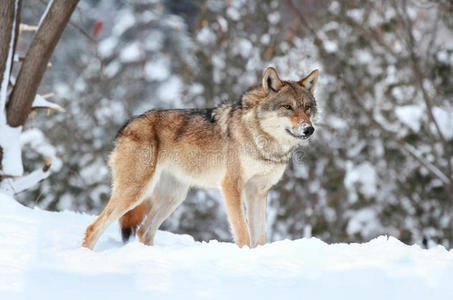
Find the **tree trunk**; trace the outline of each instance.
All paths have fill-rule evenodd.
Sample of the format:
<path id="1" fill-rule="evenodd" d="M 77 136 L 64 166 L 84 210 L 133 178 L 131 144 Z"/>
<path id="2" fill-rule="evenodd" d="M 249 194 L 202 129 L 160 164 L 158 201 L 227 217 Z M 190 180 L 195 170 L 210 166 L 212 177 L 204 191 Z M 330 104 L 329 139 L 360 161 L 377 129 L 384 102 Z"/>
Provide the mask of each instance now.
<path id="1" fill-rule="evenodd" d="M 52 53 L 79 0 L 54 0 L 51 5 L 38 30 L 29 48 L 19 73 L 7 107 L 7 120 L 9 125 L 13 127 L 20 126 L 24 124 L 31 110 L 32 104 L 42 78 Z"/>
<path id="2" fill-rule="evenodd" d="M 14 20 L 15 8 L 15 1 L 3 1 L 0 7 L 0 84 L 3 80 L 3 75 L 6 67 L 9 50 L 10 47 L 11 35 Z"/>
<path id="3" fill-rule="evenodd" d="M 14 19 L 16 11 L 16 0 L 9 0 L 3 2 L 0 6 L 0 86 L 3 84 L 4 74 L 9 74 L 9 72 L 12 68 L 12 63 L 15 46 L 17 39 L 17 33 L 13 44 L 11 58 L 10 70 L 5 70 L 8 66 L 8 60 L 10 52 L 10 46 L 12 35 L 12 31 L 14 23 Z M 0 96 L 2 100 L 0 102 L 0 114 L 3 114 L 4 105 L 6 104 L 6 97 Z M 3 156 L 3 149 L 0 145 L 0 170 L 4 169 L 3 168 L 2 162 Z M 9 78 L 5 78 L 5 83 L 4 90 L 5 94 L 1 93 L 1 95 L 7 96 L 6 95 L 8 87 Z M 18 28 L 19 21 L 17 20 L 21 18 L 16 18 L 16 30 Z M 17 1 L 18 7 L 18 11 L 20 8 L 21 0 Z M 4 120 L 4 116 L 0 116 L 0 120 Z M 0 182 L 2 179 L 0 176 Z"/>

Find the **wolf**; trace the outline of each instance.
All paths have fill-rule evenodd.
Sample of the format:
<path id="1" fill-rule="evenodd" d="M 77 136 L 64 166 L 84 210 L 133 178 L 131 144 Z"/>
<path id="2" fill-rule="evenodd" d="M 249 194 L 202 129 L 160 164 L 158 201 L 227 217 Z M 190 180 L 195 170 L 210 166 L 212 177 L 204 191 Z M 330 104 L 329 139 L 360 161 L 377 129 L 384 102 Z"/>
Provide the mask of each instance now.
<path id="1" fill-rule="evenodd" d="M 225 103 L 217 107 L 205 109 L 187 109 L 151 110 L 128 121 L 118 133 L 114 149 L 108 161 L 112 171 L 112 193 L 107 205 L 93 223 L 87 227 L 82 243 L 83 247 L 93 249 L 100 236 L 112 222 L 119 219 L 124 243 L 137 231 L 139 241 L 147 245 L 152 245 L 156 232 L 165 219 L 182 203 L 191 187 L 208 188 L 220 188 L 236 245 L 254 247 L 265 244 L 265 222 L 268 191 L 280 180 L 295 148 L 315 133 L 311 119 L 315 116 L 317 105 L 313 93 L 320 73 L 317 69 L 298 81 L 282 81 L 273 67 L 268 67 L 264 72 L 261 84 L 246 91 L 236 103 Z"/>

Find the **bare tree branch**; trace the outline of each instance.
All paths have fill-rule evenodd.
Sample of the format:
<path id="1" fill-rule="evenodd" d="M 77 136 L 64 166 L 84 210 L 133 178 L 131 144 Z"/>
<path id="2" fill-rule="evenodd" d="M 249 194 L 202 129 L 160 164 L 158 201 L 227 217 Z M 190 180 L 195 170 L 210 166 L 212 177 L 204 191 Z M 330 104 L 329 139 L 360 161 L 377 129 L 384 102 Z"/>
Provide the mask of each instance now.
<path id="1" fill-rule="evenodd" d="M 442 181 L 442 182 L 450 192 L 449 198 L 453 200 L 453 181 L 436 166 L 427 160 L 422 157 L 416 150 L 413 146 L 407 143 L 403 140 L 395 137 L 395 133 L 387 129 L 375 118 L 372 112 L 367 109 L 359 99 L 356 93 L 350 89 L 346 87 L 348 91 L 351 96 L 351 100 L 365 113 L 373 124 L 380 129 L 380 131 L 402 146 L 404 151 L 414 158 L 420 165 L 424 167 L 433 175 Z"/>
<path id="2" fill-rule="evenodd" d="M 450 156 L 448 150 L 448 143 L 445 138 L 437 121 L 434 116 L 433 111 L 434 102 L 427 91 L 423 83 L 425 77 L 419 64 L 419 60 L 415 51 L 417 47 L 413 33 L 414 28 L 413 23 L 408 14 L 407 9 L 407 3 L 405 0 L 400 2 L 403 5 L 401 13 L 398 9 L 395 1 L 395 9 L 400 20 L 407 33 L 408 38 L 407 40 L 411 63 L 415 81 L 416 81 L 417 85 L 422 93 L 422 97 L 424 101 L 430 122 L 435 126 L 438 135 L 443 148 L 444 155 L 447 161 L 448 170 L 447 170 L 450 181 L 452 180 L 452 168 Z"/>
<path id="3" fill-rule="evenodd" d="M 69 24 L 79 31 L 80 34 L 86 38 L 89 42 L 93 44 L 95 51 L 95 57 L 99 64 L 100 71 L 99 73 L 101 78 L 103 78 L 104 74 L 104 64 L 102 59 L 99 54 L 98 47 L 98 41 L 77 24 L 73 22 L 69 22 Z"/>
<path id="4" fill-rule="evenodd" d="M 38 28 L 38 26 L 33 25 L 23 24 L 21 23 L 19 28 L 20 32 L 32 31 L 36 31 Z"/>
<path id="5" fill-rule="evenodd" d="M 20 126 L 24 124 L 31 110 L 32 104 L 49 60 L 54 49 L 79 0 L 54 0 L 51 5 L 38 30 L 28 50 L 23 64 L 21 68 L 7 108 L 7 116 L 8 124 L 13 127 Z"/>

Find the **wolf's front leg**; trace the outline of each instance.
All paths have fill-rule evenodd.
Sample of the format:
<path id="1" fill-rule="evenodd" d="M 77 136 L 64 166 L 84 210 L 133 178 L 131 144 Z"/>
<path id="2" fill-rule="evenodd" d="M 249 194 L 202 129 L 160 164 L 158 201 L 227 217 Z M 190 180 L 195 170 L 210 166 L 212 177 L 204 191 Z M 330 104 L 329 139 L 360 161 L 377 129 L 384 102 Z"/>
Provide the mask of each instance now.
<path id="1" fill-rule="evenodd" d="M 225 202 L 226 209 L 228 218 L 235 238 L 236 244 L 240 247 L 245 245 L 250 247 L 250 239 L 241 199 L 241 193 L 239 189 L 237 184 L 238 180 L 233 178 L 227 175 L 222 184 L 222 190 Z"/>
<path id="2" fill-rule="evenodd" d="M 249 228 L 251 245 L 252 248 L 261 245 L 265 245 L 266 227 L 266 216 L 267 196 L 267 192 L 263 193 L 256 190 L 257 189 L 246 189 L 245 194 L 247 214 L 247 219 Z"/>

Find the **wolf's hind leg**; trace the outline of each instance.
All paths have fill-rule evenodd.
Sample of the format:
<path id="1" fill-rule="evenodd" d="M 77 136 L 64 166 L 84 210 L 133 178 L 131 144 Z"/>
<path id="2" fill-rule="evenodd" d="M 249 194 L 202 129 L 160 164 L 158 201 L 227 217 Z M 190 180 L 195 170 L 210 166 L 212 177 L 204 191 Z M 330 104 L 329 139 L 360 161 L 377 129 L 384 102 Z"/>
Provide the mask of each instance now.
<path id="1" fill-rule="evenodd" d="M 98 240 L 104 231 L 116 220 L 120 217 L 126 212 L 134 207 L 140 200 L 140 196 L 135 193 L 121 193 L 117 195 L 113 194 L 105 208 L 93 223 L 87 227 L 82 245 L 82 247 L 93 249 Z"/>
<path id="2" fill-rule="evenodd" d="M 153 245 L 155 235 L 159 227 L 184 200 L 189 189 L 189 184 L 180 181 L 168 172 L 163 172 L 153 191 L 151 198 L 151 208 L 138 232 L 139 241 L 147 245 Z"/>
<path id="3" fill-rule="evenodd" d="M 101 213 L 93 223 L 87 227 L 82 245 L 82 247 L 93 249 L 97 241 L 110 224 L 141 203 L 152 189 L 155 182 L 155 164 L 156 162 L 152 146 L 146 143 L 137 143 L 133 141 L 120 141 L 111 156 L 111 160 L 113 185 L 112 194 L 107 205 Z"/>

